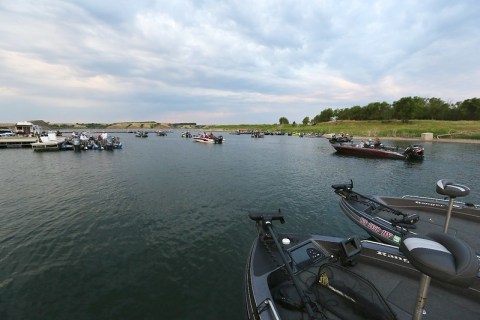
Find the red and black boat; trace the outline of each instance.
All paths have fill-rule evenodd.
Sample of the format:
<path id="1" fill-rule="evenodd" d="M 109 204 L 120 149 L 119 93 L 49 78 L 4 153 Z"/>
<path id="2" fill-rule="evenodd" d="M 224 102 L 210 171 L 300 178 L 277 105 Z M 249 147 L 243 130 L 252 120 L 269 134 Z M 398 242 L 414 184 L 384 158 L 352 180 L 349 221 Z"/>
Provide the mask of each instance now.
<path id="1" fill-rule="evenodd" d="M 382 143 L 376 146 L 362 143 L 358 144 L 351 143 L 340 143 L 336 142 L 331 145 L 337 152 L 342 154 L 361 157 L 380 158 L 402 160 L 424 160 L 424 147 L 418 144 L 414 144 L 409 146 L 404 149 L 398 147 L 384 146 Z"/>

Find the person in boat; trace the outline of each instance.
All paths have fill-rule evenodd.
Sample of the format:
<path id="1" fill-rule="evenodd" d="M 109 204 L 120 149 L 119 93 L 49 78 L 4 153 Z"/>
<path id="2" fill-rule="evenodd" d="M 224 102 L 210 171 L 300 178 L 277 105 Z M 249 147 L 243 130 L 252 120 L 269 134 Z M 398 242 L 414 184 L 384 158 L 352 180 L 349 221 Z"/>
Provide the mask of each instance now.
<path id="1" fill-rule="evenodd" d="M 213 139 L 214 137 L 213 133 L 211 132 L 209 136 L 210 139 Z"/>
<path id="2" fill-rule="evenodd" d="M 362 148 L 365 147 L 365 140 L 364 142 L 363 138 L 357 146 Z"/>
<path id="3" fill-rule="evenodd" d="M 374 148 L 381 148 L 381 142 L 379 138 L 380 137 L 376 137 L 375 139 L 374 146 L 373 144 Z"/>

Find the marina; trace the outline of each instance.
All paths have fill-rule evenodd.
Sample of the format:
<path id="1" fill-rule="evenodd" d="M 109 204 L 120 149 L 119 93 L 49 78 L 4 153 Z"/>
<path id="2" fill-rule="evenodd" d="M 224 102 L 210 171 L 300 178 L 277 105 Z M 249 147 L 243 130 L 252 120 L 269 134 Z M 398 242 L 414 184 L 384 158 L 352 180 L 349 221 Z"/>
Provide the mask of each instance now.
<path id="1" fill-rule="evenodd" d="M 287 223 L 275 225 L 279 233 L 309 233 L 341 238 L 357 236 L 363 241 L 370 239 L 370 235 L 346 216 L 339 206 L 339 198 L 330 185 L 353 180 L 359 192 L 373 191 L 381 195 L 413 194 L 436 198 L 435 183 L 448 176 L 470 187 L 472 192 L 461 201 L 480 204 L 479 179 L 479 144 L 424 143 L 425 160 L 421 162 L 394 161 L 345 156 L 335 153 L 327 139 L 312 139 L 275 135 L 253 140 L 249 135 L 227 135 L 228 141 L 221 145 L 197 143 L 182 137 L 179 130 L 165 136 L 140 139 L 127 132 L 109 133 L 118 137 L 124 146 L 122 151 L 38 152 L 22 148 L 1 149 L 0 169 L 5 186 L 0 195 L 0 242 L 0 284 L 0 314 L 2 319 L 197 319 L 245 319 L 243 287 L 246 261 L 256 234 L 253 222 L 247 218 L 250 212 L 273 212 L 281 209 Z M 406 147 L 414 142 L 395 142 Z"/>

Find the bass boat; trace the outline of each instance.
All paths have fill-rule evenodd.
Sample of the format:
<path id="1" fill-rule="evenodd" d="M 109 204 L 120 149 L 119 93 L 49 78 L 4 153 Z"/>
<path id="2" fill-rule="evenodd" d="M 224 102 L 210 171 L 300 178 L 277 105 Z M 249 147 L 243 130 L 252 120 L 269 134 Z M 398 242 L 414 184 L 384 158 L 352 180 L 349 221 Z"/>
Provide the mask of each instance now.
<path id="1" fill-rule="evenodd" d="M 435 233 L 424 236 L 409 234 L 404 237 L 399 247 L 366 240 L 361 241 L 356 237 L 345 239 L 327 236 L 304 234 L 277 233 L 273 226 L 274 221 L 284 222 L 284 216 L 279 213 L 250 213 L 250 218 L 256 222 L 258 235 L 254 241 L 247 262 L 245 276 L 245 298 L 246 318 L 251 319 L 271 320 L 298 319 L 421 319 L 423 315 L 427 319 L 480 319 L 480 292 L 479 263 L 472 248 L 462 240 L 443 233 Z"/>
<path id="2" fill-rule="evenodd" d="M 224 139 L 223 140 L 223 136 L 217 136 L 219 137 L 214 136 L 212 137 L 198 136 L 194 136 L 193 139 L 194 142 L 208 143 L 215 144 L 222 144 Z"/>
<path id="3" fill-rule="evenodd" d="M 450 234 L 460 237 L 476 250 L 476 254 L 480 256 L 480 206 L 470 203 L 455 201 L 456 198 L 468 195 L 470 191 L 468 187 L 457 183 L 453 180 L 443 179 L 436 182 L 436 192 L 449 198 L 445 199 L 431 198 L 407 195 L 402 197 L 378 196 L 367 196 L 353 191 L 353 180 L 348 184 L 338 184 L 332 186 L 336 194 L 340 196 L 340 206 L 343 212 L 354 222 L 368 232 L 375 240 L 396 246 L 400 244 L 402 236 L 409 234 L 420 234 L 424 235 L 431 232 L 440 232 L 448 230 Z"/>
<path id="4" fill-rule="evenodd" d="M 337 142 L 330 144 L 336 149 L 337 153 L 354 156 L 363 157 L 379 158 L 401 160 L 424 160 L 424 147 L 416 144 L 408 146 L 407 148 L 403 149 L 396 147 L 392 147 L 381 145 L 377 147 L 372 145 L 368 145 L 349 143 L 338 143 Z"/>

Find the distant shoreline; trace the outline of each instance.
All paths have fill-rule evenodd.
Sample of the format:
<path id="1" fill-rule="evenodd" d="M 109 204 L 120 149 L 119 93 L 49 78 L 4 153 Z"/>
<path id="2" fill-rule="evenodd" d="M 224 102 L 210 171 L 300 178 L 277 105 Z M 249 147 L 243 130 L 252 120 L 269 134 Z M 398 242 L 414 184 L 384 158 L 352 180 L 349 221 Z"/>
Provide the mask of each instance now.
<path id="1" fill-rule="evenodd" d="M 319 135 L 328 133 L 332 134 L 349 133 L 355 140 L 379 138 L 383 140 L 400 141 L 409 141 L 462 143 L 476 144 L 480 143 L 480 121 L 455 121 L 433 120 L 412 120 L 405 122 L 397 120 L 385 121 L 373 121 L 341 120 L 318 123 L 314 125 L 296 124 L 260 124 L 256 125 L 250 124 L 226 125 L 203 125 L 191 122 L 175 123 L 168 123 L 152 121 L 101 123 L 52 123 L 41 120 L 29 120 L 45 130 L 75 131 L 128 130 L 134 131 L 139 130 L 149 131 L 166 130 L 211 131 L 233 132 L 238 131 L 260 131 L 274 133 L 298 133 Z M 15 127 L 15 123 L 1 123 L 0 127 Z M 424 132 L 434 136 L 432 140 L 424 140 Z"/>

